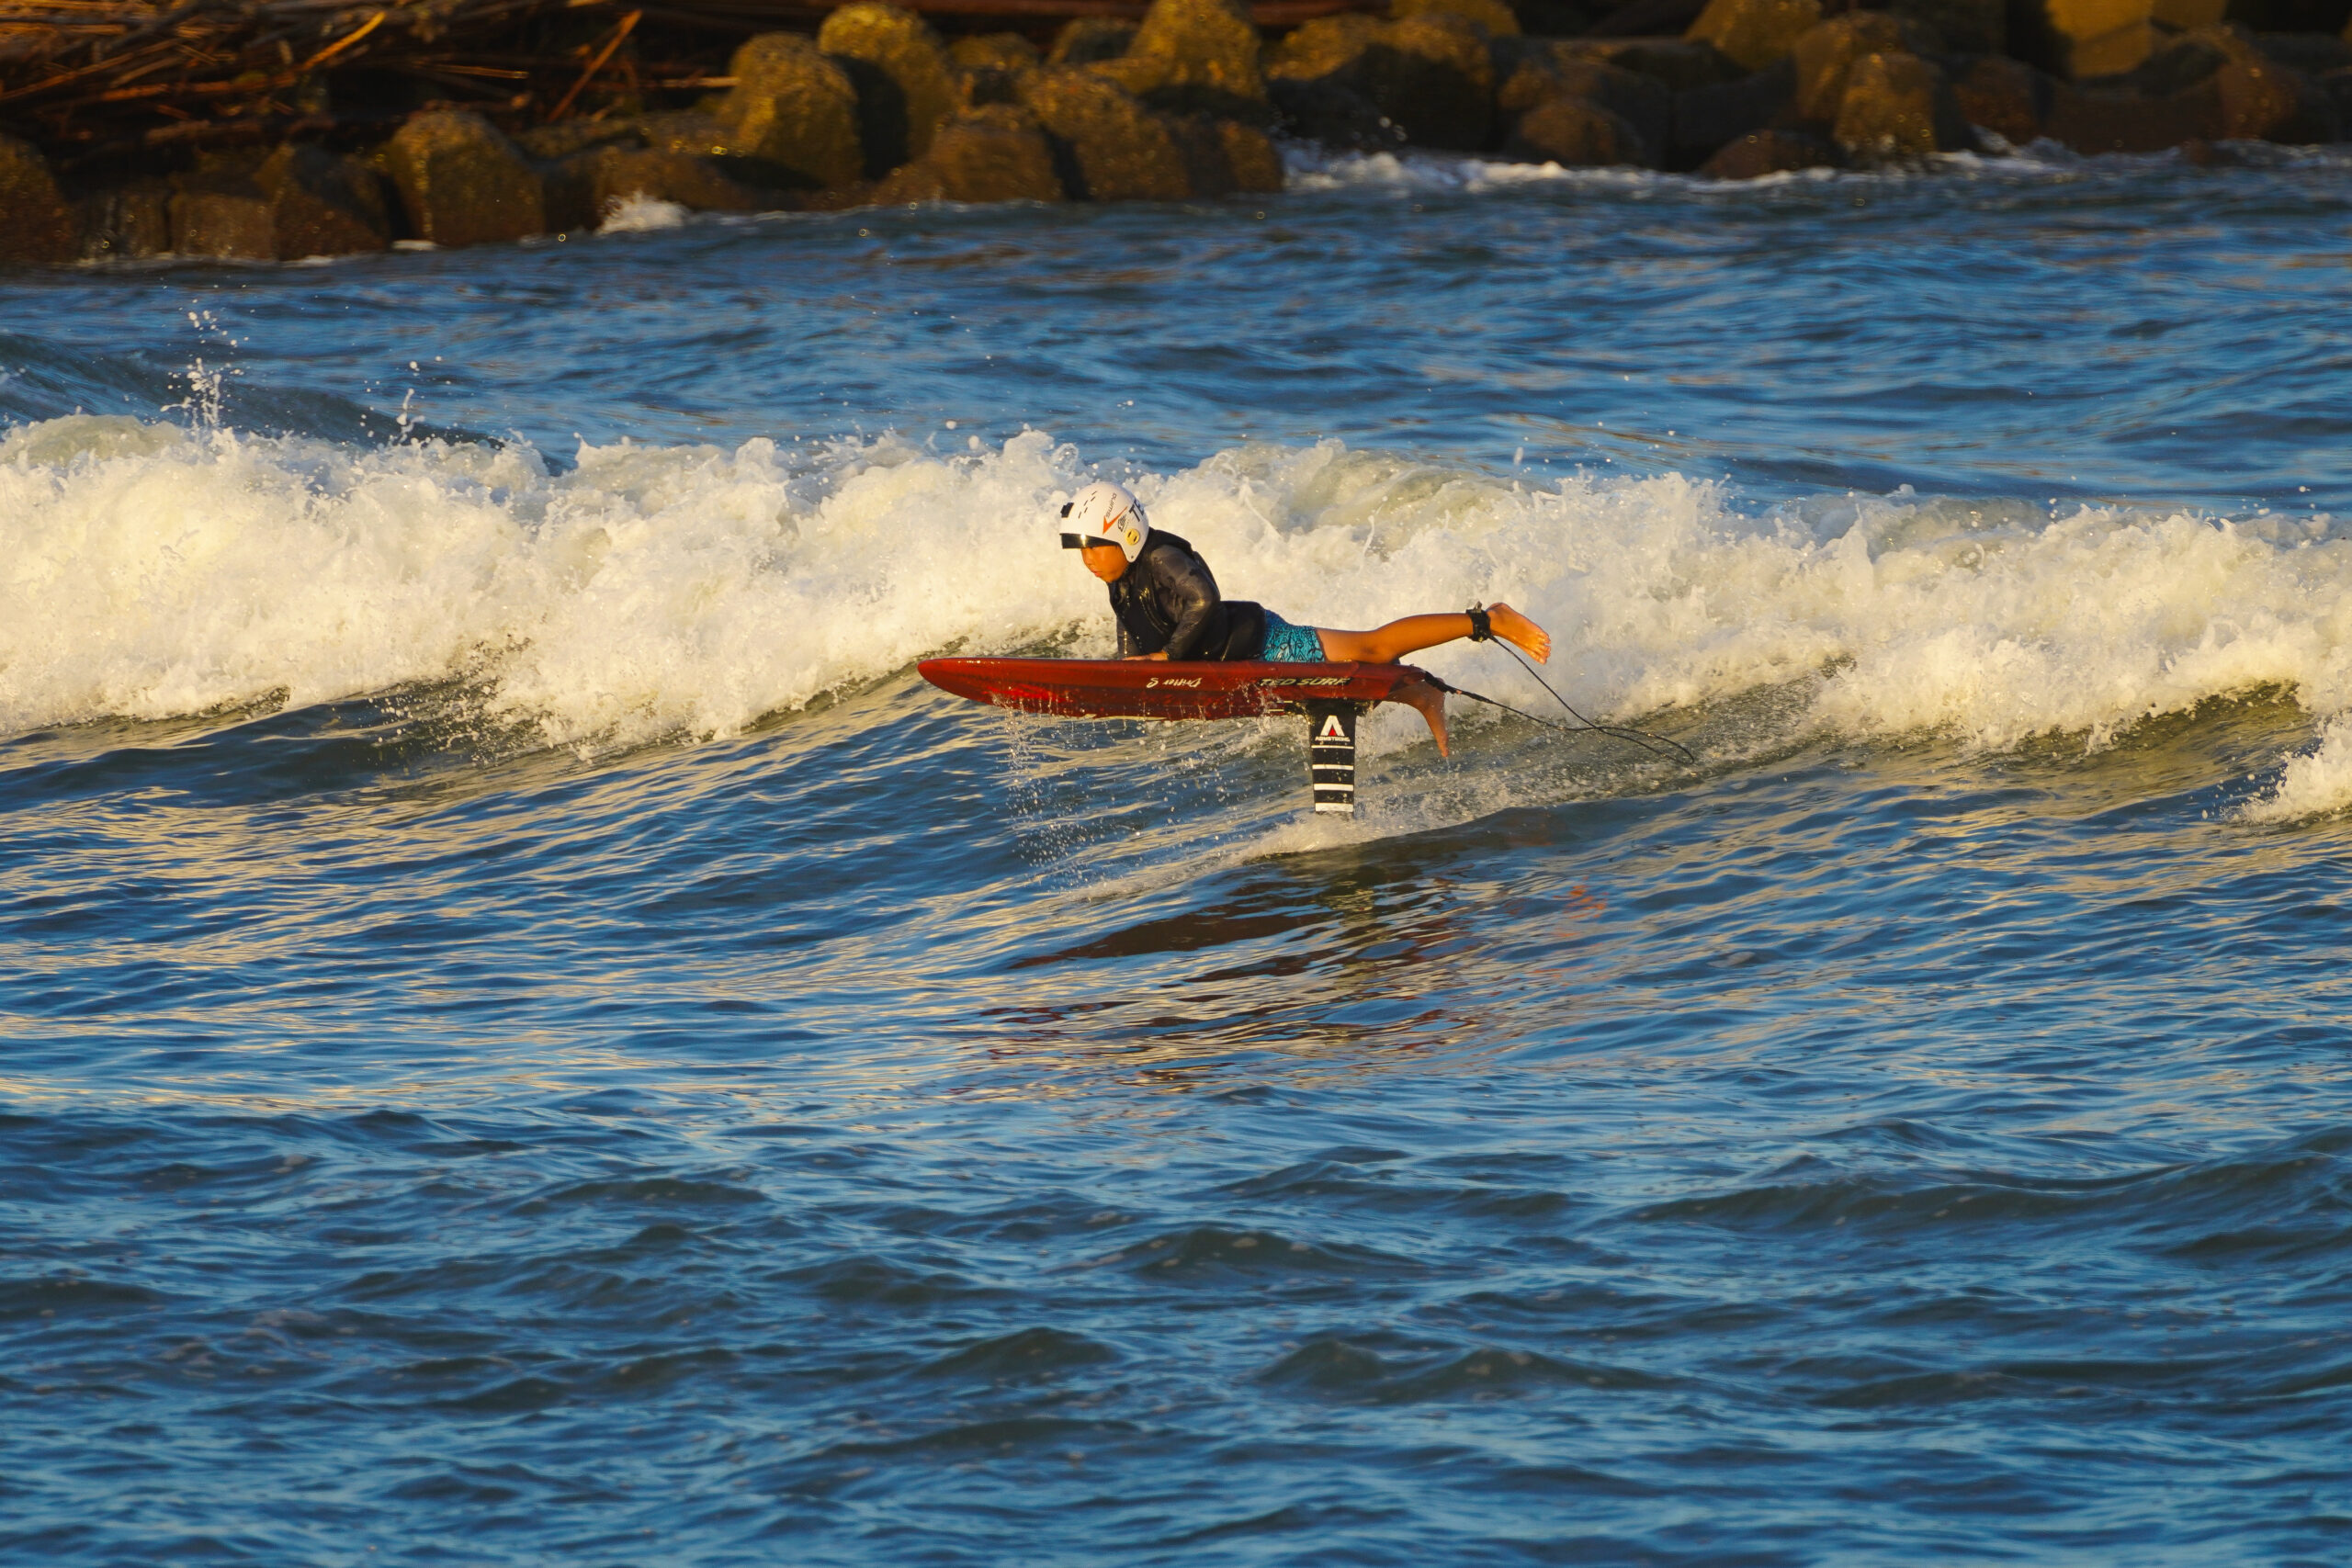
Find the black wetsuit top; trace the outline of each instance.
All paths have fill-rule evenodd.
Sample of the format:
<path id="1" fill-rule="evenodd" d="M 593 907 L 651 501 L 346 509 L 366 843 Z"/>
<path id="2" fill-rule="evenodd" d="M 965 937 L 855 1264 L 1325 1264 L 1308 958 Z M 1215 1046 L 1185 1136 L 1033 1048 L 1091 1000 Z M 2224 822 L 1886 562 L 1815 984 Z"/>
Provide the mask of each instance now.
<path id="1" fill-rule="evenodd" d="M 1263 607 L 1253 602 L 1223 600 L 1206 562 L 1181 537 L 1155 529 L 1148 535 L 1143 549 L 1120 578 L 1109 585 L 1111 605 L 1119 623 L 1119 651 L 1122 657 L 1166 651 L 1170 660 L 1250 660 L 1259 657 L 1266 637 Z"/>

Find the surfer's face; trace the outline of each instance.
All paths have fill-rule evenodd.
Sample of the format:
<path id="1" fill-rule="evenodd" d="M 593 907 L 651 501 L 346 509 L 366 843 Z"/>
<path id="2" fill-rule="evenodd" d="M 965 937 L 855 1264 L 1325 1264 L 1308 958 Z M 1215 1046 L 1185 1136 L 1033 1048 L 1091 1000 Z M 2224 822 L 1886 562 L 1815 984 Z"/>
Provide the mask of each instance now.
<path id="1" fill-rule="evenodd" d="M 1116 581 L 1126 570 L 1128 563 L 1123 550 L 1115 545 L 1090 545 L 1080 551 L 1089 571 L 1106 583 Z"/>

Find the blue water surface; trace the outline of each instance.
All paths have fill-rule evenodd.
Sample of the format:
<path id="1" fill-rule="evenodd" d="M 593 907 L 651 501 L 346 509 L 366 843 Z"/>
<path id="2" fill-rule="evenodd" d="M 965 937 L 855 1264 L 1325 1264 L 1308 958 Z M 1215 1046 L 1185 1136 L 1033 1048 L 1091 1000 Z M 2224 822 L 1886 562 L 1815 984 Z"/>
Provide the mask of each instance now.
<path id="1" fill-rule="evenodd" d="M 1629 714 L 1699 752 L 1689 770 L 1513 719 L 1461 728 L 1452 764 L 1407 737 L 1367 759 L 1365 823 L 1317 828 L 1291 734 L 1015 720 L 952 699 L 895 660 L 741 728 L 590 743 L 479 718 L 477 669 L 311 702 L 276 692 L 41 718 L 0 741 L 0 1560 L 28 1563 L 2335 1563 L 2352 1556 L 2352 1134 L 2345 968 L 2352 842 L 2339 811 L 2248 813 L 2313 742 L 2322 679 L 2256 679 L 2172 712 L 1990 744 L 1950 729 L 1793 721 L 1789 675 Z M 2352 195 L 2342 162 L 2278 153 L 2247 168 L 2048 161 L 1719 188 L 1660 176 L 1520 180 L 1464 164 L 1309 164 L 1262 205 L 914 210 L 768 219 L 275 268 L 173 264 L 0 276 L 0 407 L 24 435 L 82 412 L 191 425 L 217 444 L 504 443 L 560 473 L 586 443 L 994 453 L 1034 428 L 1119 473 L 1169 476 L 1335 442 L 1423 476 L 1385 501 L 1399 528 L 1441 515 L 1446 481 L 1690 477 L 1750 514 L 1897 491 L 2063 517 L 2089 503 L 2333 527 L 2352 499 Z M 277 589 L 164 618 L 126 577 L 116 603 L 175 650 Z"/>

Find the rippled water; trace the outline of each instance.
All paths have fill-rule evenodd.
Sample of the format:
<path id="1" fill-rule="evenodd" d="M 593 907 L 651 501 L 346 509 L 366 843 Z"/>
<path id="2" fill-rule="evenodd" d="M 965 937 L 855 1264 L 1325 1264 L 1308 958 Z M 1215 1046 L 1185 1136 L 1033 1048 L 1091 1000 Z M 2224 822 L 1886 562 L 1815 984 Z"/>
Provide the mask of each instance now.
<path id="1" fill-rule="evenodd" d="M 2352 200 L 2342 159 L 2274 153 L 2254 169 L 2052 158 L 1734 187 L 1435 163 L 1300 162 L 1293 192 L 1259 206 L 889 212 L 750 220 L 295 267 L 160 266 L 0 276 L 0 1556 L 27 1562 L 1704 1563 L 2341 1562 L 2352 1549 L 2352 1152 L 2344 969 L 2352 773 Z M 1699 767 L 1463 711 L 1450 763 L 1393 710 L 1369 724 L 1362 819 L 1313 820 L 1295 724 L 1152 727 L 1026 720 L 956 702 L 912 675 L 928 652 L 1103 649 L 1102 592 L 1051 547 L 1051 506 L 1095 471 L 1129 479 L 1239 593 L 1326 625 L 1504 597 L 1552 626 L 1569 698 L 1683 740 Z M 1550 700 L 1491 650 L 1450 648 L 1430 667 L 1528 707 Z"/>

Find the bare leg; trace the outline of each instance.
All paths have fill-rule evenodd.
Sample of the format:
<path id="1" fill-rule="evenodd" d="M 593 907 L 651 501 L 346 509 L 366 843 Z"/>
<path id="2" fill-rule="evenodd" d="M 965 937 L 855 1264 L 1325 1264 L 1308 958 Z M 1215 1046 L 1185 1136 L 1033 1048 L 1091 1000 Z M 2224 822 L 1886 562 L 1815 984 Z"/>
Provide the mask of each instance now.
<path id="1" fill-rule="evenodd" d="M 1465 613 L 1411 615 L 1365 632 L 1317 628 L 1327 659 L 1335 661 L 1393 662 L 1412 652 L 1471 636 L 1473 622 Z M 1539 663 L 1548 661 L 1552 640 L 1541 626 L 1499 603 L 1487 610 L 1494 635 L 1531 654 Z"/>
<path id="2" fill-rule="evenodd" d="M 1408 616 L 1364 632 L 1317 628 L 1327 659 L 1337 662 L 1392 663 L 1410 652 L 1470 637 L 1475 627 L 1467 614 L 1439 614 Z M 1541 626 L 1504 604 L 1496 604 L 1487 611 L 1492 633 L 1533 656 L 1540 662 L 1548 660 L 1552 639 Z M 1442 756 L 1450 756 L 1443 692 L 1414 682 L 1399 697 L 1424 716 Z"/>

